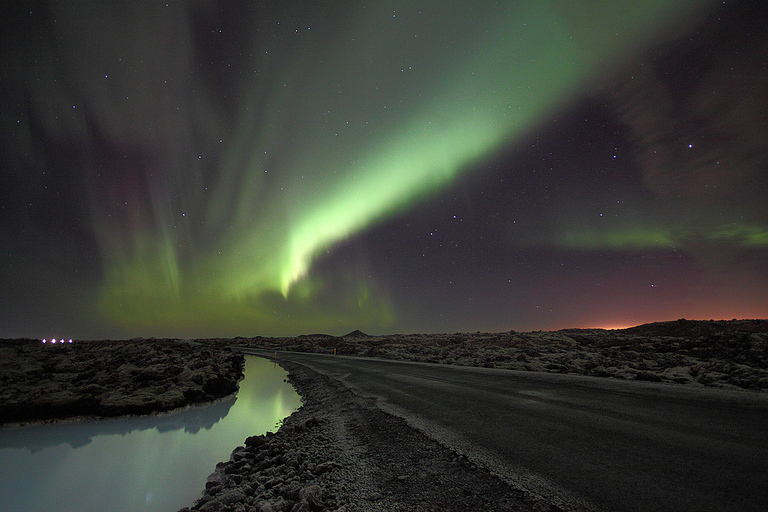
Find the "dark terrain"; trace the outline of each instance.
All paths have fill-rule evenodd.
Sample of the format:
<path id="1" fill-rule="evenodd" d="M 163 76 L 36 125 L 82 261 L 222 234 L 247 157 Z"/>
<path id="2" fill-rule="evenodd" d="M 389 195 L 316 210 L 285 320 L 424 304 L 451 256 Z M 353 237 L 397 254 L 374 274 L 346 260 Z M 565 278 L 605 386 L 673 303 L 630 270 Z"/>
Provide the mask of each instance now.
<path id="1" fill-rule="evenodd" d="M 172 410 L 189 405 L 205 403 L 233 394 L 242 375 L 244 358 L 222 342 L 204 343 L 176 340 L 86 341 L 56 345 L 43 344 L 38 340 L 9 340 L 0 342 L 0 424 L 64 419 L 83 416 L 102 417 L 145 414 Z"/>
<path id="2" fill-rule="evenodd" d="M 668 383 L 673 386 L 717 387 L 760 394 L 768 388 L 768 320 L 700 321 L 680 320 L 643 325 L 625 330 L 571 329 L 551 332 L 423 334 L 373 336 L 357 331 L 342 337 L 319 334 L 285 338 L 264 337 L 203 340 L 143 340 L 78 342 L 57 346 L 44 345 L 38 340 L 8 340 L 0 342 L 0 424 L 153 413 L 209 402 L 234 394 L 242 374 L 244 358 L 236 349 L 243 347 L 359 356 Z M 374 400 L 357 396 L 337 381 L 297 364 L 282 363 L 290 372 L 289 380 L 303 397 L 304 406 L 286 420 L 277 433 L 251 437 L 233 451 L 230 461 L 218 464 L 201 498 L 190 510 L 216 510 L 238 512 L 300 511 L 453 510 L 561 510 L 534 494 L 510 487 L 497 477 L 380 408 Z"/>
<path id="3" fill-rule="evenodd" d="M 586 329 L 567 329 L 558 331 L 434 334 L 405 334 L 370 336 L 359 331 L 340 337 L 319 334 L 287 338 L 260 338 L 238 339 L 239 345 L 257 348 L 376 357 L 390 359 L 506 369 L 549 372 L 645 381 L 761 391 L 768 388 L 768 320 L 697 321 L 681 319 L 676 321 L 653 323 L 620 330 Z"/>

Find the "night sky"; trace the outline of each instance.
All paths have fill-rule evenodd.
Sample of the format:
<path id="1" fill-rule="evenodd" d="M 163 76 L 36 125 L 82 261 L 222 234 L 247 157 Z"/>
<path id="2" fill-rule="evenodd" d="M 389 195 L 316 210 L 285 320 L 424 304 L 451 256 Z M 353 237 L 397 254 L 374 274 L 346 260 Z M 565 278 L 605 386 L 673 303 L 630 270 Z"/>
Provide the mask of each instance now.
<path id="1" fill-rule="evenodd" d="M 768 318 L 768 5 L 764 2 L 674 0 L 616 1 L 295 1 L 102 2 L 3 2 L 1 16 L 0 337 L 217 337 L 348 332 L 356 328 L 372 333 L 530 330 L 575 327 L 618 327 L 679 318 Z"/>

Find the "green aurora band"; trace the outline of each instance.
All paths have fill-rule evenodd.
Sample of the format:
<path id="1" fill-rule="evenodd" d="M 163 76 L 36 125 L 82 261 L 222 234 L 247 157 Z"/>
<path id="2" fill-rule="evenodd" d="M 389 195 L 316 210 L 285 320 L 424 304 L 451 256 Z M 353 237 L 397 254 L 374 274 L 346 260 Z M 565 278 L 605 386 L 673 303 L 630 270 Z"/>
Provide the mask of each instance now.
<path id="1" fill-rule="evenodd" d="M 141 212 L 142 221 L 128 234 L 117 236 L 106 219 L 94 216 L 105 264 L 105 277 L 99 291 L 96 310 L 130 333 L 149 336 L 186 330 L 197 335 L 295 334 L 312 330 L 336 330 L 351 325 L 376 329 L 389 324 L 396 313 L 360 269 L 350 268 L 346 275 L 332 277 L 337 295 L 330 291 L 325 274 L 313 272 L 313 264 L 335 244 L 438 190 L 479 159 L 507 145 L 590 88 L 629 57 L 673 34 L 675 29 L 705 11 L 711 2 L 658 0 L 639 2 L 502 2 L 493 7 L 481 2 L 402 2 L 396 7 L 366 6 L 334 27 L 306 26 L 274 56 L 253 55 L 252 69 L 267 69 L 240 83 L 241 99 L 233 134 L 219 145 L 213 180 L 164 168 L 164 172 L 177 177 L 151 193 L 151 212 Z M 608 241 L 609 247 L 672 243 L 664 234 L 640 233 L 642 240 L 631 238 Z M 228 123 L 213 114 L 211 133 Z"/>
<path id="2" fill-rule="evenodd" d="M 581 249 L 605 249 L 624 250 L 684 248 L 689 242 L 702 241 L 708 244 L 727 243 L 735 247 L 744 249 L 768 247 L 768 231 L 757 225 L 743 225 L 734 223 L 713 228 L 710 232 L 703 233 L 693 229 L 688 230 L 680 229 L 675 230 L 659 228 L 655 229 L 644 226 L 638 226 L 633 230 L 628 228 L 613 230 L 587 230 L 571 231 L 562 237 L 561 244 L 566 247 Z"/>

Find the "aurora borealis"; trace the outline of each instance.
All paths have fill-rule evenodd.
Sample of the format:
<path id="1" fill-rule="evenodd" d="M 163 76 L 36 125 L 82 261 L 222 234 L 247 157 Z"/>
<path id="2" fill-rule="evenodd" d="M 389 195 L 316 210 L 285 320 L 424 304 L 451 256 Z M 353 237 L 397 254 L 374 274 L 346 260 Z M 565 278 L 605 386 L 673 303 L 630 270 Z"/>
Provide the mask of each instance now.
<path id="1" fill-rule="evenodd" d="M 15 2 L 3 8 L 2 115 L 2 165 L 0 335 L 85 337 L 291 335 L 314 332 L 341 334 L 356 329 L 377 332 L 536 329 L 625 325 L 676 318 L 768 317 L 768 90 L 766 10 L 759 2 L 654 1 L 630 2 L 546 2 L 245 2 Z"/>

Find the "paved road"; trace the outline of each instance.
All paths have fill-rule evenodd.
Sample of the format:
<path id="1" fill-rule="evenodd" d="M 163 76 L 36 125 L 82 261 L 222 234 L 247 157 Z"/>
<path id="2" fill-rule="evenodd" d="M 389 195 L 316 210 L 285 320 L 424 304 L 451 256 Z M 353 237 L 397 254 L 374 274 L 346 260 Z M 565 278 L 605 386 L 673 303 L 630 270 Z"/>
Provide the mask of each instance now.
<path id="1" fill-rule="evenodd" d="M 528 489 L 569 508 L 639 511 L 675 510 L 716 511 L 768 510 L 768 394 L 763 394 L 573 376 L 389 361 L 376 359 L 279 352 L 277 358 L 297 362 L 344 381 L 359 393 L 379 398 L 384 408 L 398 413 L 417 426 L 487 464 L 513 484 Z M 273 351 L 260 352 L 273 357 Z"/>

